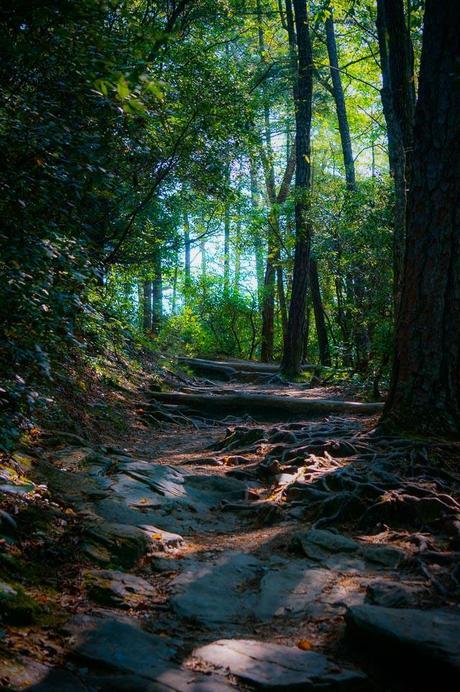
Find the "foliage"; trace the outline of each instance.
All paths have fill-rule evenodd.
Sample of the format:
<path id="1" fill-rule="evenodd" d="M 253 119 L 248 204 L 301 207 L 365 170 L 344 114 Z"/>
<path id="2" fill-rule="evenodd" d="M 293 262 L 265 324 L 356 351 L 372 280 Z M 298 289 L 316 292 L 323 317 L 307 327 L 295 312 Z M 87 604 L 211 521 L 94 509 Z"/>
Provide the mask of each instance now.
<path id="1" fill-rule="evenodd" d="M 270 199 L 269 183 L 279 190 L 295 138 L 291 61 L 284 4 L 269 0 L 153 0 L 81 0 L 45 1 L 4 3 L 1 10 L 0 142 L 5 161 L 1 171 L 0 293 L 0 402 L 3 408 L 0 426 L 8 438 L 30 421 L 34 406 L 44 402 L 77 352 L 84 359 L 137 342 L 178 353 L 259 357 L 266 254 L 283 277 L 282 288 L 289 303 L 293 256 L 294 198 L 292 191 L 280 205 Z M 311 2 L 315 74 L 313 113 L 312 196 L 313 251 L 319 267 L 322 298 L 334 365 L 348 368 L 364 379 L 386 367 L 392 334 L 391 198 L 375 30 L 375 2 Z M 353 194 L 345 189 L 340 140 L 329 72 L 323 24 L 333 6 L 358 183 Z M 275 296 L 275 355 L 279 357 L 283 343 L 280 285 Z M 421 9 L 416 3 L 411 17 L 416 63 L 419 57 Z M 319 357 L 317 338 L 310 306 L 309 359 Z"/>

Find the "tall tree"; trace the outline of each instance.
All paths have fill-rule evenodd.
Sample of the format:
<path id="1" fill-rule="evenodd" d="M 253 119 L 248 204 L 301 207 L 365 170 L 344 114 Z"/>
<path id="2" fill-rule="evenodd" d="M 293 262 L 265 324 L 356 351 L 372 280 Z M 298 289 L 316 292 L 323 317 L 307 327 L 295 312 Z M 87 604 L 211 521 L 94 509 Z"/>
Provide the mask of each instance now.
<path id="1" fill-rule="evenodd" d="M 183 214 L 183 221 L 184 243 L 184 285 L 186 294 L 190 288 L 191 284 L 191 250 L 190 227 L 190 222 L 188 212 L 185 210 Z"/>
<path id="2" fill-rule="evenodd" d="M 323 302 L 321 296 L 319 277 L 317 263 L 313 256 L 310 260 L 309 280 L 313 306 L 317 336 L 320 361 L 323 366 L 331 366 L 331 360 L 328 335 L 327 332 Z"/>
<path id="3" fill-rule="evenodd" d="M 332 7 L 330 8 L 328 17 L 325 22 L 326 38 L 330 69 L 333 96 L 335 103 L 341 143 L 345 172 L 347 188 L 353 191 L 356 189 L 356 177 L 347 110 L 338 59 L 338 55 Z"/>
<path id="4" fill-rule="evenodd" d="M 384 422 L 398 428 L 435 433 L 447 432 L 460 434 L 460 115 L 460 3 L 456 0 L 426 0 L 418 100 L 415 116 L 412 183 L 408 198 L 407 221 L 407 238 L 400 308 L 397 322 L 394 360 L 390 390 L 383 418 Z"/>
<path id="5" fill-rule="evenodd" d="M 143 283 L 143 328 L 146 333 L 150 332 L 152 328 L 152 282 L 149 280 L 145 280 Z"/>
<path id="6" fill-rule="evenodd" d="M 300 371 L 304 347 L 306 307 L 311 243 L 311 221 L 309 217 L 311 204 L 309 195 L 311 178 L 311 128 L 312 106 L 312 49 L 306 4 L 304 0 L 293 0 L 295 21 L 297 52 L 297 77 L 294 89 L 296 131 L 295 216 L 296 235 L 293 274 L 288 323 L 283 349 L 282 370 L 287 374 L 298 374 Z"/>
<path id="7" fill-rule="evenodd" d="M 382 76 L 381 98 L 387 129 L 390 168 L 393 178 L 395 199 L 394 212 L 394 285 L 395 307 L 399 306 L 405 247 L 407 191 L 411 181 L 413 138 L 413 127 L 415 103 L 415 82 L 413 68 L 413 53 L 410 35 L 406 23 L 403 0 L 377 0 L 377 28 Z"/>

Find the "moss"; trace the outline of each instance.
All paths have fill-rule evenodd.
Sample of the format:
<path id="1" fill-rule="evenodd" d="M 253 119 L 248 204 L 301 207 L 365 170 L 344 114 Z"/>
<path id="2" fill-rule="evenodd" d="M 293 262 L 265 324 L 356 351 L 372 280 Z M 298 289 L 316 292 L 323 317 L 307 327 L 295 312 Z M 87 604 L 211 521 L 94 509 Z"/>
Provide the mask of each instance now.
<path id="1" fill-rule="evenodd" d="M 40 620 L 40 616 L 44 616 L 41 606 L 19 586 L 6 583 L 7 582 L 0 582 L 0 613 L 6 622 L 13 625 L 24 625 L 35 624 Z"/>

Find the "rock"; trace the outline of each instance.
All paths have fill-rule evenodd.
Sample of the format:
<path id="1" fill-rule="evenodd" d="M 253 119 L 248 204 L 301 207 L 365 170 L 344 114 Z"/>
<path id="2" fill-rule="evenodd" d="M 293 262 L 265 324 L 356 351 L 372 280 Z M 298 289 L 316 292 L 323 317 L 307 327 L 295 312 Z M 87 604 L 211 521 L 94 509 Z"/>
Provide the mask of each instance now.
<path id="1" fill-rule="evenodd" d="M 153 544 L 154 549 L 165 551 L 178 548 L 184 545 L 184 540 L 182 536 L 178 534 L 165 531 L 154 526 L 147 525 L 143 525 L 139 527 L 146 533 L 148 538 Z"/>
<path id="2" fill-rule="evenodd" d="M 171 640 L 143 631 L 134 620 L 79 615 L 71 620 L 66 626 L 66 631 L 70 636 L 70 643 L 74 654 L 90 662 L 100 664 L 125 672 L 134 673 L 139 676 L 154 679 L 170 665 L 170 661 L 176 652 L 176 648 Z"/>
<path id="3" fill-rule="evenodd" d="M 66 626 L 74 654 L 84 659 L 91 666 L 95 664 L 98 670 L 101 665 L 113 669 L 117 674 L 102 674 L 90 671 L 87 677 L 92 684 L 91 688 L 110 692 L 114 690 L 130 692 L 132 689 L 140 692 L 220 692 L 229 689 L 225 682 L 213 676 L 206 676 L 179 668 L 170 661 L 176 653 L 176 645 L 171 640 L 143 631 L 134 620 L 84 616 L 77 616 Z"/>
<path id="4" fill-rule="evenodd" d="M 343 535 L 326 530 L 312 529 L 302 533 L 297 534 L 293 540 L 293 546 L 300 549 L 309 558 L 320 561 L 329 557 L 331 553 L 343 552 L 350 553 L 356 553 L 359 548 L 359 544 L 355 541 Z"/>
<path id="5" fill-rule="evenodd" d="M 404 552 L 400 549 L 385 545 L 365 543 L 356 541 L 346 536 L 324 529 L 313 529 L 297 534 L 293 539 L 292 546 L 296 549 L 300 549 L 302 553 L 311 559 L 323 563 L 330 568 L 353 568 L 364 569 L 365 566 L 362 559 L 384 568 L 393 569 L 397 568 L 405 558 Z"/>
<path id="6" fill-rule="evenodd" d="M 321 654 L 281 645 L 251 640 L 220 640 L 197 649 L 193 652 L 192 656 L 218 668 L 226 670 L 246 682 L 263 689 L 284 690 L 327 690 L 356 689 L 366 679 L 363 673 L 347 669 L 341 669 Z"/>
<path id="7" fill-rule="evenodd" d="M 173 583 L 176 593 L 172 600 L 173 607 L 180 617 L 199 622 L 210 629 L 224 625 L 233 625 L 251 620 L 266 622 L 277 616 L 292 616 L 321 614 L 325 609 L 320 600 L 321 593 L 336 579 L 334 573 L 329 570 L 313 568 L 305 561 L 294 561 L 274 560 L 265 566 L 253 556 L 240 553 L 226 553 L 211 563 L 202 564 L 198 563 L 178 576 Z"/>
<path id="8" fill-rule="evenodd" d="M 366 593 L 366 602 L 375 605 L 394 608 L 410 608 L 418 605 L 420 600 L 427 591 L 423 586 L 413 586 L 402 583 L 390 581 L 375 581 L 368 585 Z"/>
<path id="9" fill-rule="evenodd" d="M 154 682 L 136 675 L 105 675 L 89 676 L 89 682 L 93 684 L 91 690 L 95 689 L 101 692 L 200 692 L 227 692 L 231 690 L 235 692 L 235 688 L 225 683 L 220 676 L 196 673 L 186 670 L 171 667 L 158 674 Z"/>
<path id="10" fill-rule="evenodd" d="M 308 567 L 304 561 L 295 561 L 283 564 L 278 568 L 274 567 L 262 578 L 260 586 L 260 594 L 254 609 L 255 616 L 260 620 L 266 622 L 277 616 L 317 615 L 325 610 L 319 599 L 324 589 L 334 581 L 335 575 L 330 571 L 326 569 Z"/>
<path id="11" fill-rule="evenodd" d="M 137 576 L 118 571 L 102 570 L 87 570 L 84 575 L 84 582 L 88 595 L 95 601 L 103 605 L 110 606 L 115 606 L 123 608 L 129 608 L 138 607 L 146 602 L 154 596 L 155 590 L 147 581 Z"/>
<path id="12" fill-rule="evenodd" d="M 204 564 L 198 563 L 177 577 L 173 582 L 176 593 L 171 600 L 175 612 L 181 617 L 198 622 L 211 629 L 226 624 L 234 624 L 239 622 L 242 617 L 250 617 L 255 605 L 256 593 L 245 593 L 244 585 L 262 575 L 262 565 L 254 556 L 241 553 L 225 553 L 218 560 Z"/>
<path id="13" fill-rule="evenodd" d="M 0 582 L 0 614 L 5 621 L 13 625 L 27 625 L 36 622 L 42 612 L 41 606 L 19 586 L 13 586 L 5 582 Z"/>
<path id="14" fill-rule="evenodd" d="M 339 578 L 326 593 L 321 596 L 321 600 L 325 603 L 329 604 L 337 608 L 343 609 L 351 606 L 364 604 L 365 600 L 365 586 L 362 579 L 358 578 L 352 580 L 348 577 L 342 582 Z"/>
<path id="15" fill-rule="evenodd" d="M 422 610 L 410 608 L 400 609 L 368 605 L 351 607 L 347 613 L 348 632 L 360 636 L 378 647 L 380 651 L 391 653 L 403 657 L 406 666 L 411 663 L 417 668 L 421 666 L 427 667 L 431 664 L 439 664 L 441 670 L 460 671 L 460 610 L 435 609 L 429 610 Z"/>
<path id="16" fill-rule="evenodd" d="M 405 558 L 405 553 L 400 549 L 389 546 L 374 544 L 360 544 L 360 554 L 368 561 L 389 569 L 395 569 L 402 563 Z"/>
<path id="17" fill-rule="evenodd" d="M 33 692 L 89 692 L 89 688 L 84 685 L 78 678 L 69 671 L 57 668 L 53 668 L 31 660 L 26 658 L 12 659 L 5 659 L 2 657 L 0 664 L 0 678 L 2 683 L 7 685 L 1 689 L 7 689 L 16 692 L 27 689 L 33 690 Z"/>
<path id="18" fill-rule="evenodd" d="M 152 545 L 147 533 L 140 528 L 123 524 L 111 523 L 106 522 L 92 527 L 87 530 L 87 540 L 83 547 L 86 554 L 97 562 L 105 565 L 114 564 L 128 568 L 133 566 L 142 557 L 148 552 Z"/>

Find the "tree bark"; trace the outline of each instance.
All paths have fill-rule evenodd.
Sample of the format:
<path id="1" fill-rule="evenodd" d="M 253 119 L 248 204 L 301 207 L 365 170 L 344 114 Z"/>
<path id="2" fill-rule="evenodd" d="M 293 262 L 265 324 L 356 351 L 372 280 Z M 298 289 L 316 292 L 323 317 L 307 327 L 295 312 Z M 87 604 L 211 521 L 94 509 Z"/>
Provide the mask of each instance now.
<path id="1" fill-rule="evenodd" d="M 402 274 L 405 248 L 407 191 L 410 186 L 411 177 L 415 99 L 415 85 L 413 69 L 413 54 L 410 36 L 406 26 L 403 0 L 377 0 L 377 29 L 382 75 L 381 101 L 387 126 L 390 171 L 393 178 L 395 200 L 394 207 L 394 230 L 393 253 L 394 281 L 394 303 L 396 313 L 400 302 Z"/>
<path id="2" fill-rule="evenodd" d="M 339 69 L 338 56 L 334 25 L 333 14 L 331 9 L 330 14 L 325 23 L 326 35 L 326 39 L 330 68 L 333 91 L 342 149 L 347 189 L 354 191 L 356 188 L 356 180 L 355 169 L 349 125 L 341 76 Z"/>
<path id="3" fill-rule="evenodd" d="M 191 285 L 191 248 L 190 231 L 190 227 L 189 218 L 187 212 L 184 212 L 183 222 L 184 234 L 184 245 L 185 265 L 184 267 L 185 275 L 184 285 L 185 289 L 186 297 Z"/>
<path id="4" fill-rule="evenodd" d="M 309 192 L 311 175 L 311 140 L 312 90 L 312 50 L 306 5 L 305 0 L 294 0 L 297 50 L 297 77 L 294 90 L 296 121 L 296 139 L 295 214 L 296 236 L 292 288 L 287 331 L 283 350 L 282 369 L 286 374 L 297 375 L 300 371 L 304 347 L 306 305 L 311 243 L 311 222 L 309 218 L 310 206 Z"/>
<path id="5" fill-rule="evenodd" d="M 253 240 L 254 248 L 254 256 L 256 269 L 258 304 L 259 310 L 263 304 L 264 268 L 264 257 L 263 259 L 264 244 L 262 239 L 258 233 L 256 233 Z M 251 155 L 250 160 L 250 175 L 251 197 L 251 209 L 256 212 L 260 209 L 260 192 L 257 179 L 257 171 L 253 157 Z"/>
<path id="6" fill-rule="evenodd" d="M 229 203 L 227 202 L 225 206 L 224 219 L 224 293 L 227 294 L 229 293 L 230 283 L 230 214 Z"/>
<path id="7" fill-rule="evenodd" d="M 152 329 L 152 281 L 143 281 L 143 328 L 146 333 L 150 332 Z"/>
<path id="8" fill-rule="evenodd" d="M 379 403 L 365 403 L 350 401 L 316 399 L 271 395 L 249 394 L 243 391 L 226 395 L 212 394 L 193 394 L 178 392 L 152 392 L 151 397 L 155 400 L 163 403 L 195 408 L 201 410 L 209 410 L 215 414 L 223 411 L 234 410 L 241 412 L 250 412 L 254 414 L 275 413 L 279 416 L 322 414 L 337 412 L 346 412 L 370 415 L 380 412 L 384 404 Z"/>
<path id="9" fill-rule="evenodd" d="M 327 330 L 326 326 L 324 309 L 322 301 L 317 264 L 316 259 L 310 258 L 310 270 L 309 274 L 312 303 L 315 316 L 315 320 L 319 351 L 320 361 L 323 366 L 331 366 L 331 360 Z"/>
<path id="10" fill-rule="evenodd" d="M 157 334 L 160 328 L 162 319 L 162 292 L 163 288 L 162 275 L 161 254 L 158 248 L 156 259 L 155 260 L 155 267 L 154 265 L 155 275 L 152 284 L 152 318 L 151 322 L 152 326 L 152 333 Z"/>
<path id="11" fill-rule="evenodd" d="M 438 434 L 449 433 L 460 434 L 460 114 L 460 84 L 458 67 L 460 59 L 460 3 L 456 0 L 426 0 L 418 100 L 415 116 L 412 183 L 408 198 L 407 221 L 407 238 L 400 309 L 397 322 L 394 358 L 390 391 L 383 419 L 384 423 L 400 429 Z"/>

